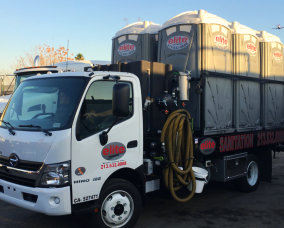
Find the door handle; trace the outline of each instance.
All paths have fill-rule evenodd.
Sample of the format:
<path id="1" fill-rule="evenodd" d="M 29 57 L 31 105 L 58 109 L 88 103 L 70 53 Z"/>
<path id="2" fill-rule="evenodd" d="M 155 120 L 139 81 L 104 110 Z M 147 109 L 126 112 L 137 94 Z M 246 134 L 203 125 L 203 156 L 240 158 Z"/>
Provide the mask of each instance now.
<path id="1" fill-rule="evenodd" d="M 128 141 L 127 148 L 134 148 L 138 146 L 138 141 L 137 140 L 134 140 L 129 142 Z"/>

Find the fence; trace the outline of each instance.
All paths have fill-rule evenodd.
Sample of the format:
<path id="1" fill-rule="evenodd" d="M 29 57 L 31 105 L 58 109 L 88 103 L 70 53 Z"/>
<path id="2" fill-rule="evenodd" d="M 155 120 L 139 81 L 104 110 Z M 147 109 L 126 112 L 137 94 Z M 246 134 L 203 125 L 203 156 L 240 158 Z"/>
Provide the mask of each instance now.
<path id="1" fill-rule="evenodd" d="M 11 94 L 13 92 L 15 81 L 15 75 L 10 75 L 6 74 L 4 75 L 0 75 L 0 96 L 5 95 Z"/>

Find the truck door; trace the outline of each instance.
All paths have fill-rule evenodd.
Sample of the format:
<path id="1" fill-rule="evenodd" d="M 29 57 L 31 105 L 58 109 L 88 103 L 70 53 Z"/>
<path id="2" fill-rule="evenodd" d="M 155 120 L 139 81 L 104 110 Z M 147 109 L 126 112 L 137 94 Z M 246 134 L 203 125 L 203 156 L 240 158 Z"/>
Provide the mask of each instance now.
<path id="1" fill-rule="evenodd" d="M 117 81 L 111 80 L 106 80 L 101 77 L 96 77 L 89 84 L 76 115 L 72 130 L 72 154 L 71 158 L 72 172 L 72 197 L 73 204 L 80 203 L 96 199 L 99 197 L 99 193 L 105 181 L 111 174 L 120 169 L 127 168 L 135 169 L 143 163 L 143 157 L 142 144 L 143 140 L 141 130 L 143 129 L 142 122 L 142 109 L 140 88 L 138 79 L 134 77 L 124 77 L 126 80 L 121 79 Z M 116 118 L 112 113 L 112 92 L 114 83 L 129 83 L 130 89 L 129 115 L 127 117 L 119 118 L 115 124 Z M 99 136 L 103 131 L 107 131 L 114 123 L 114 125 L 108 134 L 108 140 L 105 145 L 101 145 Z"/>

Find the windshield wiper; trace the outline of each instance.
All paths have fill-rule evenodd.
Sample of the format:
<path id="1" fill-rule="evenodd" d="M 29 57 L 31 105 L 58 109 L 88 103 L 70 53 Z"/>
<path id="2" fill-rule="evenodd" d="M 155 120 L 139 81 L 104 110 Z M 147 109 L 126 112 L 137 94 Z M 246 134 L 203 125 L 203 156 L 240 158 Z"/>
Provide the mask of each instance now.
<path id="1" fill-rule="evenodd" d="M 42 130 L 41 131 L 45 133 L 46 136 L 50 136 L 53 134 L 47 130 L 42 128 L 41 126 L 29 124 L 30 125 L 21 125 L 17 126 L 20 127 L 35 128 Z"/>
<path id="2" fill-rule="evenodd" d="M 15 135 L 14 128 L 10 123 L 3 120 L 0 120 L 0 121 L 4 123 L 8 130 L 11 135 Z"/>

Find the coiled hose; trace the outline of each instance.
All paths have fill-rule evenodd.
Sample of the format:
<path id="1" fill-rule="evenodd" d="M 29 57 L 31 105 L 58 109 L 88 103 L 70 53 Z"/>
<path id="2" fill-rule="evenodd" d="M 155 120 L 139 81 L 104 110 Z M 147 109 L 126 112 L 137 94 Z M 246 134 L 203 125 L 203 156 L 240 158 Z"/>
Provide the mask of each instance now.
<path id="1" fill-rule="evenodd" d="M 168 166 L 164 170 L 164 180 L 166 187 L 170 190 L 171 194 L 176 201 L 181 202 L 186 202 L 190 200 L 193 196 L 195 192 L 196 188 L 196 183 L 194 174 L 192 169 L 193 159 L 193 147 L 191 123 L 191 117 L 189 112 L 183 109 L 179 109 L 171 113 L 168 118 L 162 130 L 161 137 L 162 146 L 166 146 L 166 153 L 168 157 L 169 162 Z M 185 197 L 179 197 L 177 193 L 181 188 L 190 184 L 192 181 L 192 191 Z"/>

